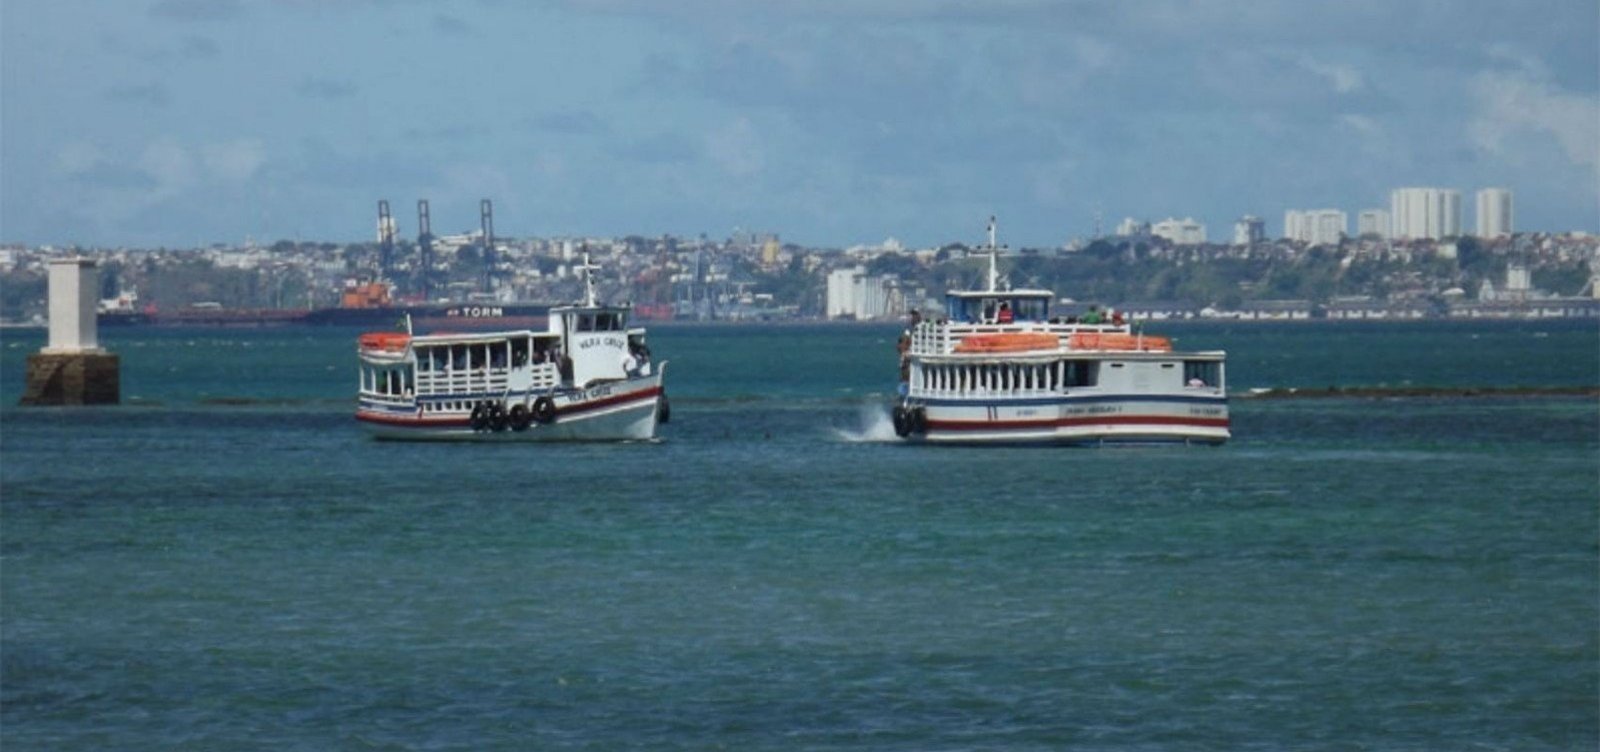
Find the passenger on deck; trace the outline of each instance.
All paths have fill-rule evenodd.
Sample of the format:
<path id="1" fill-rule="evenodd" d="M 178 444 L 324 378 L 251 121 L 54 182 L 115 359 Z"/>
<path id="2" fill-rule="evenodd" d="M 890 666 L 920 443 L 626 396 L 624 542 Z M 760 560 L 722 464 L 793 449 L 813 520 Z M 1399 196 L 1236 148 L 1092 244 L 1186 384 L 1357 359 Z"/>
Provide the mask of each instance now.
<path id="1" fill-rule="evenodd" d="M 999 307 L 996 319 L 997 323 L 1002 324 L 1014 323 L 1014 315 L 1008 303 L 1002 302 Z"/>
<path id="2" fill-rule="evenodd" d="M 1081 318 L 1081 322 L 1085 324 L 1097 324 L 1102 323 L 1103 318 L 1101 313 L 1096 305 L 1091 305 L 1088 310 Z"/>
<path id="3" fill-rule="evenodd" d="M 639 360 L 636 353 L 636 348 L 631 348 L 624 356 L 622 360 L 622 367 L 626 377 L 635 377 L 639 375 Z"/>

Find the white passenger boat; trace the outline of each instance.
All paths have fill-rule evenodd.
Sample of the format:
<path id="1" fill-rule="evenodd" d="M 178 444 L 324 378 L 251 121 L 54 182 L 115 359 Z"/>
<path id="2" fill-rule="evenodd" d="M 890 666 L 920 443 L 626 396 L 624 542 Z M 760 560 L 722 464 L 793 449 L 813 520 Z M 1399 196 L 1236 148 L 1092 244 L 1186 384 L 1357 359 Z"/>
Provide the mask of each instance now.
<path id="1" fill-rule="evenodd" d="M 669 420 L 669 408 L 662 384 L 666 363 L 652 364 L 643 329 L 629 326 L 630 307 L 598 304 L 591 277 L 594 268 L 585 260 L 586 302 L 550 308 L 547 332 L 531 330 L 415 335 L 405 331 L 362 334 L 359 341 L 360 377 L 357 417 L 379 438 L 437 440 L 649 440 L 656 436 L 658 424 Z"/>
<path id="2" fill-rule="evenodd" d="M 914 322 L 901 341 L 901 396 L 892 413 L 896 433 L 907 440 L 943 443 L 1051 443 L 1055 444 L 1154 443 L 1222 443 L 1231 437 L 1222 351 L 1175 351 L 1169 338 L 1146 335 L 1115 315 L 1109 318 L 1092 308 L 1083 316 L 1052 316 L 1050 290 L 1002 289 L 997 275 L 994 224 L 991 218 L 988 250 L 991 255 L 987 290 L 948 292 L 945 318 Z"/>

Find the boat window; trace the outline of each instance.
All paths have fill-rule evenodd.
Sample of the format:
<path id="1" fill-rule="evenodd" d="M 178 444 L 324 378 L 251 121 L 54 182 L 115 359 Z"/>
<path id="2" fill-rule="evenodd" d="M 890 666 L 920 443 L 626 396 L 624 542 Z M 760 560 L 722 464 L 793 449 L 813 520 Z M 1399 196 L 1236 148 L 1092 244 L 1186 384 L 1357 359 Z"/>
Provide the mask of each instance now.
<path id="1" fill-rule="evenodd" d="M 576 331 L 582 332 L 595 331 L 595 321 L 592 314 L 584 313 L 577 316 L 577 322 Z"/>
<path id="2" fill-rule="evenodd" d="M 1214 361 L 1184 361 L 1183 379 L 1186 386 L 1200 387 L 1207 386 L 1221 386 L 1220 362 Z"/>
<path id="3" fill-rule="evenodd" d="M 1064 370 L 1063 385 L 1068 388 L 1079 387 L 1091 387 L 1098 384 L 1098 363 L 1091 361 L 1064 361 Z"/>
<path id="4" fill-rule="evenodd" d="M 1037 298 L 1022 298 L 1009 301 L 1015 320 L 1027 320 L 1039 321 L 1047 318 L 1048 300 Z"/>
<path id="5" fill-rule="evenodd" d="M 527 364 L 530 350 L 531 340 L 528 338 L 517 338 L 510 341 L 511 351 L 511 363 L 513 367 L 521 367 Z"/>
<path id="6" fill-rule="evenodd" d="M 432 370 L 432 349 L 416 348 L 414 352 L 416 361 L 416 368 L 418 372 L 428 372 Z"/>
<path id="7" fill-rule="evenodd" d="M 467 347 L 463 344 L 459 344 L 451 347 L 451 369 L 459 371 L 467 369 Z"/>

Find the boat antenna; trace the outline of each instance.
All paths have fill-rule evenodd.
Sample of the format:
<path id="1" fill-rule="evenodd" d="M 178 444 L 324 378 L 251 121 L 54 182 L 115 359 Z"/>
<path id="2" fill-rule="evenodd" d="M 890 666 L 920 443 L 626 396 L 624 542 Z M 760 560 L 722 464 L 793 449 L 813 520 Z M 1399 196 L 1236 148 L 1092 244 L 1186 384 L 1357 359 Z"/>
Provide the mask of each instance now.
<path id="1" fill-rule="evenodd" d="M 586 251 L 584 257 L 584 263 L 579 267 L 584 273 L 586 293 L 585 307 L 597 307 L 597 297 L 594 282 L 594 273 L 599 267 L 591 263 L 589 255 Z"/>

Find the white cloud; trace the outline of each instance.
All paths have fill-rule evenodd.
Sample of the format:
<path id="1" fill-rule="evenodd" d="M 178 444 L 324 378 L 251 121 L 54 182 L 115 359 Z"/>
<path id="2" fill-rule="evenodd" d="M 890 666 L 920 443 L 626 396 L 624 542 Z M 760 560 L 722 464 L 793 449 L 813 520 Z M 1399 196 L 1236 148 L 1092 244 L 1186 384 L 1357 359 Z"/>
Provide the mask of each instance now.
<path id="1" fill-rule="evenodd" d="M 1304 68 L 1328 80 L 1336 93 L 1345 94 L 1356 92 L 1363 88 L 1364 82 L 1362 74 L 1355 67 L 1345 64 L 1331 63 L 1324 63 L 1307 56 L 1302 56 L 1298 63 Z"/>
<path id="2" fill-rule="evenodd" d="M 207 145 L 200 147 L 201 159 L 209 174 L 221 180 L 232 182 L 241 182 L 253 176 L 266 160 L 265 147 L 259 140 L 245 139 L 224 143 Z"/>
<path id="3" fill-rule="evenodd" d="M 1381 134 L 1382 130 L 1378 123 L 1370 117 L 1364 115 L 1347 113 L 1339 117 L 1341 124 L 1365 136 L 1372 136 Z"/>
<path id="4" fill-rule="evenodd" d="M 739 177 L 747 177 L 760 172 L 766 164 L 758 134 L 748 118 L 740 116 L 707 136 L 707 152 L 715 163 L 728 174 Z"/>
<path id="5" fill-rule="evenodd" d="M 155 192 L 163 198 L 186 189 L 196 181 L 198 174 L 194 159 L 188 150 L 174 141 L 162 140 L 148 145 L 136 161 L 136 166 L 154 180 L 157 187 Z"/>
<path id="6" fill-rule="evenodd" d="M 1476 147 L 1488 153 L 1514 157 L 1526 148 L 1530 138 L 1553 136 L 1569 159 L 1594 171 L 1600 171 L 1600 102 L 1593 97 L 1563 91 L 1542 80 L 1536 80 L 1524 72 L 1492 71 L 1479 74 L 1470 85 L 1478 109 L 1469 126 L 1469 133 Z"/>
<path id="7" fill-rule="evenodd" d="M 100 149 L 93 144 L 81 142 L 73 142 L 63 145 L 58 151 L 56 157 L 56 164 L 60 171 L 70 176 L 82 175 L 91 172 L 102 163 L 104 159 Z"/>

